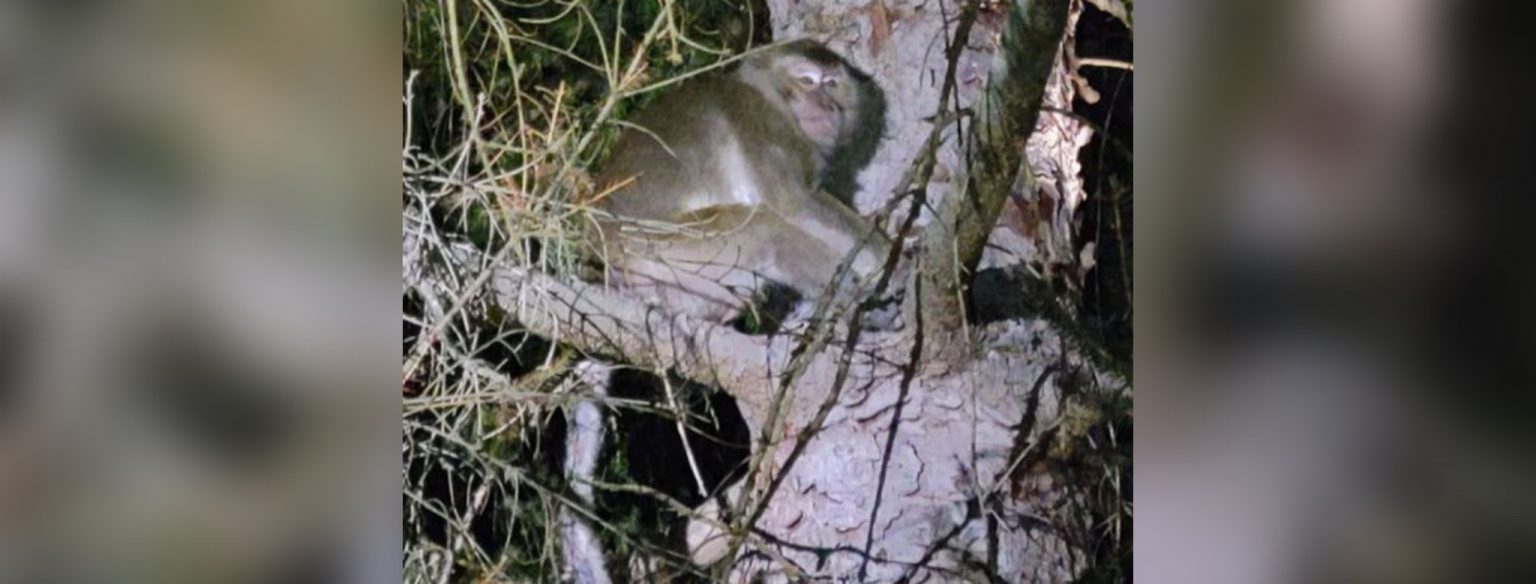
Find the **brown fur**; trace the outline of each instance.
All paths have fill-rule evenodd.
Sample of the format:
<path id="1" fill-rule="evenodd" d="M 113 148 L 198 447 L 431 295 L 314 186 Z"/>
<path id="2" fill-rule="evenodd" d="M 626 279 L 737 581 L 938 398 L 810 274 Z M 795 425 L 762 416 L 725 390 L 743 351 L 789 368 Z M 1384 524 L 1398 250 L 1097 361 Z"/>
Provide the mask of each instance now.
<path id="1" fill-rule="evenodd" d="M 873 275 L 891 244 L 872 225 L 820 187 L 834 151 L 813 142 L 804 131 L 790 104 L 808 90 L 788 79 L 778 66 L 791 57 L 817 63 L 846 85 L 826 89 L 850 120 L 858 120 L 858 93 L 851 72 L 833 52 L 810 41 L 800 41 L 749 59 L 735 72 L 695 79 L 654 103 L 631 121 L 647 131 L 625 130 L 599 177 L 600 185 L 616 184 L 633 178 L 633 183 L 608 195 L 600 205 L 616 219 L 602 222 L 601 248 L 620 282 L 675 310 L 714 320 L 726 320 L 742 310 L 769 280 L 792 287 L 804 297 L 815 298 L 830 282 L 841 260 L 862 243 L 852 267 L 856 278 Z M 849 123 L 837 137 L 840 144 L 855 128 Z M 859 283 L 840 288 L 843 294 L 856 294 Z M 741 165 L 731 164 L 739 152 Z"/>

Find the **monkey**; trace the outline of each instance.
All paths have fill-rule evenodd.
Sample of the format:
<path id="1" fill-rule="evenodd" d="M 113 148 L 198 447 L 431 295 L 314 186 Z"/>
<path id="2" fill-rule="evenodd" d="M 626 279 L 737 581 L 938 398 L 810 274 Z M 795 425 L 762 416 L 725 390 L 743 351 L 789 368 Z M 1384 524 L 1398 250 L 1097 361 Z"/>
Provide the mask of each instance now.
<path id="1" fill-rule="evenodd" d="M 854 173 L 869 161 L 884 130 L 884 100 L 874 83 L 820 43 L 801 39 L 747 56 L 733 71 L 693 79 L 640 111 L 621 135 L 597 176 L 597 229 L 589 232 L 618 283 L 676 312 L 719 323 L 736 318 L 775 285 L 789 288 L 801 299 L 817 297 L 832 284 L 846 259 L 850 273 L 832 291 L 836 302 L 864 296 L 893 246 L 884 233 L 853 210 Z M 711 481 L 710 498 L 741 477 L 738 466 Z M 566 543 L 573 548 L 583 540 L 579 521 L 570 521 Z M 689 553 L 702 565 L 722 554 L 712 549 Z M 573 557 L 566 561 L 574 573 L 598 563 Z M 743 426 L 737 458 L 745 463 L 749 438 Z M 707 503 L 702 492 L 697 500 L 679 498 L 691 507 Z M 614 389 L 636 385 L 616 378 L 609 382 Z M 886 328 L 890 324 L 866 319 L 864 326 Z M 685 534 L 703 531 L 690 519 Z M 704 445 L 686 437 L 695 453 Z"/>
<path id="2" fill-rule="evenodd" d="M 789 287 L 802 299 L 815 298 L 832 282 L 841 263 L 852 254 L 851 273 L 833 291 L 837 300 L 859 297 L 868 290 L 893 245 L 886 235 L 852 209 L 852 167 L 867 163 L 884 128 L 884 103 L 872 81 L 818 41 L 798 40 L 748 56 L 730 73 L 701 76 L 642 110 L 620 137 L 596 181 L 610 189 L 595 204 L 608 215 L 597 222 L 596 243 L 618 282 L 678 312 L 721 323 L 738 315 L 771 284 Z"/>

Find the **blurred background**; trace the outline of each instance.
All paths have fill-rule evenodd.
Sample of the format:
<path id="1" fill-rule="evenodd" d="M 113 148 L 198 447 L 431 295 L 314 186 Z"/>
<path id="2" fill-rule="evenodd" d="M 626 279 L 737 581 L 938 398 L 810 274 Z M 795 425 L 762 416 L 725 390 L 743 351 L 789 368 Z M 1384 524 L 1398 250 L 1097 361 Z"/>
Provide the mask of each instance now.
<path id="1" fill-rule="evenodd" d="M 144 582 L 391 581 L 399 572 L 398 302 L 392 242 L 399 215 L 394 192 L 401 131 L 398 6 L 356 3 L 143 1 L 0 3 L 0 582 Z M 1138 265 L 1136 364 L 1139 386 L 1137 577 L 1154 582 L 1425 581 L 1532 581 L 1536 536 L 1531 413 L 1531 263 L 1518 244 L 1520 215 L 1501 203 L 1523 199 L 1529 115 L 1521 22 L 1511 11 L 1446 0 L 1321 0 L 1205 2 L 1166 0 L 1141 13 Z"/>
<path id="2" fill-rule="evenodd" d="M 398 7 L 387 3 L 278 1 L 246 3 L 147 0 L 120 2 L 0 2 L 0 391 L 0 582 L 164 582 L 391 581 L 399 573 L 399 405 L 391 386 L 397 379 L 396 169 L 399 151 Z"/>
<path id="3" fill-rule="evenodd" d="M 1528 87 L 1516 81 L 1528 68 L 1509 14 L 1458 1 L 1303 0 L 1279 2 L 1160 2 L 1142 15 L 1138 143 L 1138 266 L 1136 362 L 1139 383 L 1137 576 L 1151 582 L 1369 582 L 1532 581 L 1536 530 L 1531 448 L 1530 265 L 1502 203 L 1527 193 L 1522 131 L 1529 127 Z"/>

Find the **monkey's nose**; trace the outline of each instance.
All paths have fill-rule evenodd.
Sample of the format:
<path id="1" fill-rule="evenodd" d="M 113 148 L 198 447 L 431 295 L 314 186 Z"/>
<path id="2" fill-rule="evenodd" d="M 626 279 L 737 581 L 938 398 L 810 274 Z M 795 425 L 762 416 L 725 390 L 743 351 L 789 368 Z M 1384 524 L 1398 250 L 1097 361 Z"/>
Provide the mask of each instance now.
<path id="1" fill-rule="evenodd" d="M 838 102 L 822 87 L 812 93 L 818 106 L 829 111 L 836 111 L 840 110 Z"/>

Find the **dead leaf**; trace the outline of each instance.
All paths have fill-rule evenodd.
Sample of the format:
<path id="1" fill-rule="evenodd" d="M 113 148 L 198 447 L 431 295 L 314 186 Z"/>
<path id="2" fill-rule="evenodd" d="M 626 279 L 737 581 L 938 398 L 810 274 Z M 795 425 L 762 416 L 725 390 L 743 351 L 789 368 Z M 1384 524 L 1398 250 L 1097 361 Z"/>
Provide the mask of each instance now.
<path id="1" fill-rule="evenodd" d="M 871 55 L 879 54 L 885 42 L 889 38 L 891 30 L 891 16 L 881 0 L 874 0 L 868 10 L 872 31 L 870 41 L 870 49 Z"/>

